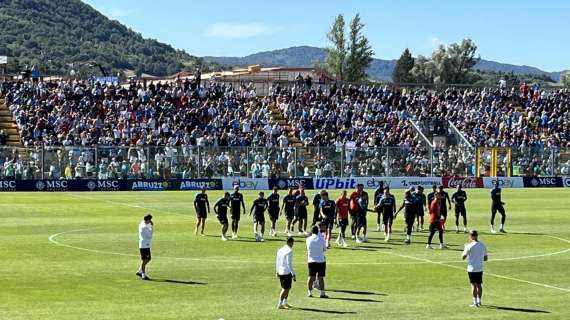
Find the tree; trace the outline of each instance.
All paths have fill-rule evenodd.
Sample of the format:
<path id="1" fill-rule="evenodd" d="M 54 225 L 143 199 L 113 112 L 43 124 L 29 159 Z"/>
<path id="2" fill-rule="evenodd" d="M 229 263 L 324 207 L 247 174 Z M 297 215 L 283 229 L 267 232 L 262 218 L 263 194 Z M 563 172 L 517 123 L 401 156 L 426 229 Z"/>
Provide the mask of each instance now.
<path id="1" fill-rule="evenodd" d="M 413 77 L 414 82 L 419 83 L 433 83 L 435 78 L 437 77 L 437 69 L 433 60 L 422 55 L 419 55 L 415 60 L 415 64 L 411 71 L 411 74 Z"/>
<path id="2" fill-rule="evenodd" d="M 560 82 L 565 86 L 568 87 L 570 87 L 570 69 L 569 71 L 565 71 L 561 76 Z"/>
<path id="3" fill-rule="evenodd" d="M 392 77 L 393 82 L 398 83 L 410 83 L 414 82 L 414 78 L 411 72 L 414 66 L 414 59 L 411 54 L 408 48 L 406 48 L 396 63 L 396 65 L 393 72 Z"/>
<path id="4" fill-rule="evenodd" d="M 363 36 L 362 31 L 365 25 L 361 22 L 360 15 L 358 14 L 351 20 L 350 27 L 350 31 L 348 49 L 348 53 L 346 63 L 346 80 L 350 82 L 355 82 L 360 81 L 366 78 L 366 71 L 373 59 L 374 53 L 373 49 L 371 47 L 367 38 Z"/>
<path id="5" fill-rule="evenodd" d="M 328 68 L 339 80 L 344 80 L 344 73 L 345 63 L 347 52 L 345 41 L 345 21 L 343 15 L 338 15 L 332 25 L 330 30 L 327 35 L 327 39 L 332 43 L 331 47 L 326 48 L 327 57 L 326 62 Z"/>
<path id="6" fill-rule="evenodd" d="M 472 69 L 478 61 L 480 57 L 475 57 L 477 49 L 477 47 L 471 39 L 465 39 L 460 43 L 454 43 L 448 46 L 440 45 L 437 49 L 433 51 L 431 58 L 427 58 L 419 56 L 416 60 L 411 72 L 414 77 L 416 82 L 424 83 L 454 84 L 471 83 L 476 80 Z"/>

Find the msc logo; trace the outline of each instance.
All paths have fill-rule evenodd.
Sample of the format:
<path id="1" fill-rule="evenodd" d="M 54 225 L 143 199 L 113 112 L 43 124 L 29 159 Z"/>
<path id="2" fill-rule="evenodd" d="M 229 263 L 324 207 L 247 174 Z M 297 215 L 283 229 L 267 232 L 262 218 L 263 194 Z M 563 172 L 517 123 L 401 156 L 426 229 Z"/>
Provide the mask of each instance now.
<path id="1" fill-rule="evenodd" d="M 355 188 L 357 182 L 355 179 L 351 178 L 342 179 L 340 178 L 331 178 L 329 179 L 316 179 L 315 186 L 316 189 L 350 189 Z"/>
<path id="2" fill-rule="evenodd" d="M 279 179 L 276 184 L 277 187 L 281 189 L 292 188 L 300 187 L 304 187 L 305 185 L 305 181 L 301 179 Z"/>
<path id="3" fill-rule="evenodd" d="M 3 180 L 1 181 L 0 182 L 0 191 L 15 191 L 16 189 L 16 181 L 12 180 Z"/>
<path id="4" fill-rule="evenodd" d="M 120 189 L 119 182 L 116 180 L 99 180 L 95 181 L 89 181 L 87 184 L 88 189 L 92 191 L 96 190 L 105 191 L 113 191 L 118 190 Z"/>
<path id="5" fill-rule="evenodd" d="M 42 191 L 46 190 L 47 191 L 56 191 L 67 190 L 68 188 L 68 181 L 64 180 L 44 180 L 46 181 L 38 180 L 35 185 L 37 190 Z"/>

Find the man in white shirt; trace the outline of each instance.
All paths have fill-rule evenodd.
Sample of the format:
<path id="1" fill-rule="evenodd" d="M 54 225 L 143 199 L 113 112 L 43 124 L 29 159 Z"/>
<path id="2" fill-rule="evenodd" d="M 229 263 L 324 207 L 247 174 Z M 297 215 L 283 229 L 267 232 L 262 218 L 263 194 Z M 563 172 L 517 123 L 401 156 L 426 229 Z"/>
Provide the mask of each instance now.
<path id="1" fill-rule="evenodd" d="M 152 215 L 148 214 L 144 216 L 143 221 L 140 222 L 138 230 L 139 238 L 139 245 L 141 260 L 141 264 L 139 269 L 136 274 L 139 277 L 144 280 L 151 280 L 146 273 L 146 265 L 150 262 L 151 258 L 151 243 L 153 235 L 153 228 Z"/>
<path id="2" fill-rule="evenodd" d="M 483 274 L 483 262 L 488 260 L 487 249 L 483 243 L 478 241 L 478 232 L 475 230 L 471 230 L 469 235 L 471 242 L 465 245 L 465 248 L 462 254 L 462 258 L 463 260 L 467 259 L 468 263 L 467 270 L 472 289 L 473 303 L 470 307 L 480 307 L 481 305 Z"/>
<path id="3" fill-rule="evenodd" d="M 281 286 L 281 290 L 279 298 L 278 309 L 288 309 L 292 307 L 287 303 L 287 300 L 292 283 L 293 280 L 296 281 L 296 277 L 293 268 L 293 255 L 292 248 L 294 244 L 294 237 L 288 237 L 285 245 L 277 251 L 276 262 L 276 274 L 280 281 Z"/>
<path id="4" fill-rule="evenodd" d="M 309 271 L 308 284 L 308 297 L 312 297 L 312 292 L 315 279 L 318 279 L 320 292 L 320 298 L 328 298 L 325 291 L 325 287 L 324 278 L 326 274 L 326 260 L 325 255 L 326 247 L 326 243 L 323 237 L 319 235 L 319 225 L 312 226 L 312 235 L 306 239 L 306 244 L 308 256 L 308 267 Z"/>

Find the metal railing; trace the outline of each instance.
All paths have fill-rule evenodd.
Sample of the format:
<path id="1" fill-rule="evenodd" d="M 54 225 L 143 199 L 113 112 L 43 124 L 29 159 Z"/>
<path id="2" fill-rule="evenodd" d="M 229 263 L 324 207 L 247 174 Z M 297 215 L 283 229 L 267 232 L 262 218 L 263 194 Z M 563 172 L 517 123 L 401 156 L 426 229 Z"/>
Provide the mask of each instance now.
<path id="1" fill-rule="evenodd" d="M 463 146 L 449 146 L 441 148 L 420 145 L 415 147 L 404 146 L 400 147 L 297 147 L 277 148 L 255 147 L 221 147 L 217 146 L 199 147 L 136 146 L 126 147 L 102 146 L 85 147 L 81 146 L 41 146 L 29 148 L 6 146 L 0 147 L 0 179 L 148 179 L 234 177 L 282 178 L 297 177 L 417 176 L 442 176 L 446 175 L 475 176 L 476 165 L 472 150 Z M 570 149 L 543 149 L 521 148 L 512 150 L 512 172 L 514 176 L 547 176 L 570 175 Z"/>

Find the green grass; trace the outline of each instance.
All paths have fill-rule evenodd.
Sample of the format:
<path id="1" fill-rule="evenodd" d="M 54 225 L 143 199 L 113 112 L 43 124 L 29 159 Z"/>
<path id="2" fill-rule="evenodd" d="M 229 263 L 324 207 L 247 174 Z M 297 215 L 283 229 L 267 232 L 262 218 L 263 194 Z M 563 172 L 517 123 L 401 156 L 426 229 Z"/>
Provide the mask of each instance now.
<path id="1" fill-rule="evenodd" d="M 393 242 L 385 244 L 380 233 L 370 232 L 371 242 L 358 247 L 351 240 L 349 249 L 334 248 L 327 253 L 329 300 L 305 297 L 306 260 L 304 242 L 298 241 L 294 248 L 295 264 L 299 282 L 294 283 L 289 302 L 302 310 L 275 310 L 279 286 L 274 274 L 274 254 L 283 243 L 283 236 L 261 243 L 252 242 L 252 225 L 249 216 L 242 219 L 240 241 L 220 242 L 219 225 L 212 215 L 208 221 L 206 238 L 194 236 L 193 192 L 55 193 L 4 193 L 0 195 L 0 217 L 2 222 L 0 236 L 0 319 L 310 319 L 314 318 L 361 319 L 570 319 L 570 252 L 550 255 L 570 248 L 570 243 L 552 237 L 570 239 L 570 192 L 560 189 L 506 189 L 503 196 L 507 206 L 507 235 L 488 235 L 489 203 L 487 190 L 469 191 L 468 212 L 471 226 L 483 231 L 481 239 L 489 247 L 490 259 L 486 266 L 483 303 L 503 308 L 472 309 L 464 262 L 460 258 L 460 251 L 467 238 L 464 234 L 446 233 L 446 242 L 452 245 L 450 250 L 425 250 L 425 233 L 416 234 L 412 246 L 402 245 L 402 216 L 397 219 Z M 149 274 L 155 279 L 203 283 L 197 284 L 138 280 L 134 274 L 138 265 L 137 226 L 146 210 L 155 216 L 155 236 Z M 250 205 L 255 193 L 246 192 L 246 205 Z M 212 203 L 222 192 L 210 192 Z M 61 245 L 50 242 L 48 237 L 60 233 L 54 240 Z M 527 309 L 545 311 L 540 313 L 514 309 Z M 528 256 L 539 256 L 515 260 L 505 259 Z M 279 221 L 278 231 L 283 230 L 283 221 Z M 371 227 L 376 218 L 368 218 Z M 402 191 L 397 191 L 398 202 Z"/>

